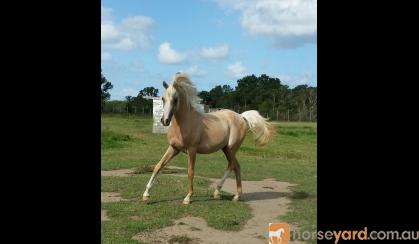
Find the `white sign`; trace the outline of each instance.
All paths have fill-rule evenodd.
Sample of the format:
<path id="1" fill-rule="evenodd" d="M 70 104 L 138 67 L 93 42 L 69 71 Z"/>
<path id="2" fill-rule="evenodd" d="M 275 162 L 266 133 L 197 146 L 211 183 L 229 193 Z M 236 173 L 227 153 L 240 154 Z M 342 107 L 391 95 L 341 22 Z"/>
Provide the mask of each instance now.
<path id="1" fill-rule="evenodd" d="M 162 98 L 153 98 L 153 127 L 152 132 L 155 133 L 167 133 L 169 126 L 163 126 L 161 122 L 161 119 L 163 115 L 163 101 L 160 99 Z"/>

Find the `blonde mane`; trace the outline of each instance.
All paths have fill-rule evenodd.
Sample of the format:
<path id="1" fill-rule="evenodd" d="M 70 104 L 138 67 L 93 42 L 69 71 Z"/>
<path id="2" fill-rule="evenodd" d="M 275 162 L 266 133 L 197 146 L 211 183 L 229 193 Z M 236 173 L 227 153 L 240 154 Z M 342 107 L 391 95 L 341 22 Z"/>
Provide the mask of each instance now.
<path id="1" fill-rule="evenodd" d="M 198 92 L 192 81 L 189 78 L 187 74 L 183 73 L 176 73 L 172 83 L 173 87 L 179 92 L 183 94 L 186 99 L 188 107 L 192 107 L 194 109 L 200 113 L 202 109 L 199 105 L 201 99 L 197 96 Z"/>

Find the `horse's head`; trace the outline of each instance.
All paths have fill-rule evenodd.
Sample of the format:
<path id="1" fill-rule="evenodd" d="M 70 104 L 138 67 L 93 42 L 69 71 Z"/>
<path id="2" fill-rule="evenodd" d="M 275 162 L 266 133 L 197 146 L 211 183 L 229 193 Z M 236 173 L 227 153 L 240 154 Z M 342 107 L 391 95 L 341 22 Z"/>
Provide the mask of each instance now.
<path id="1" fill-rule="evenodd" d="M 170 124 L 172 117 L 177 110 L 179 109 L 179 102 L 180 104 L 179 98 L 179 94 L 173 85 L 168 85 L 164 80 L 163 82 L 163 86 L 165 90 L 162 97 L 163 103 L 163 110 L 164 108 L 163 117 L 161 118 L 161 122 L 164 126 L 168 126 Z"/>

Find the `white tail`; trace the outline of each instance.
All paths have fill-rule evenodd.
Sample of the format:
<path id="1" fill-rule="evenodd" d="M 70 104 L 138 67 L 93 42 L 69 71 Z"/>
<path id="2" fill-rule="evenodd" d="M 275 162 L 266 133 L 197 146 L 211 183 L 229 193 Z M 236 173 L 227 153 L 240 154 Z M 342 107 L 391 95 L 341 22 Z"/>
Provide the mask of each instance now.
<path id="1" fill-rule="evenodd" d="M 246 120 L 250 130 L 253 132 L 256 142 L 260 145 L 264 145 L 270 142 L 272 138 L 274 133 L 274 129 L 272 125 L 268 121 L 267 123 L 267 119 L 261 116 L 258 111 L 254 110 L 248 110 L 250 111 L 246 111 L 241 114 L 245 119 Z"/>

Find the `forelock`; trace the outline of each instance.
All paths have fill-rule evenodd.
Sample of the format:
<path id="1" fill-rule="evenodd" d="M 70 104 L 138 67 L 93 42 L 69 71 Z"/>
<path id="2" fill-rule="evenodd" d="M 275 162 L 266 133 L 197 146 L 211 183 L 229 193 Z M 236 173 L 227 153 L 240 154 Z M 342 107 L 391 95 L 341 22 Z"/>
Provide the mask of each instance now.
<path id="1" fill-rule="evenodd" d="M 176 94 L 176 90 L 171 83 L 168 88 L 166 90 L 165 95 L 167 98 L 171 98 L 172 97 Z"/>

